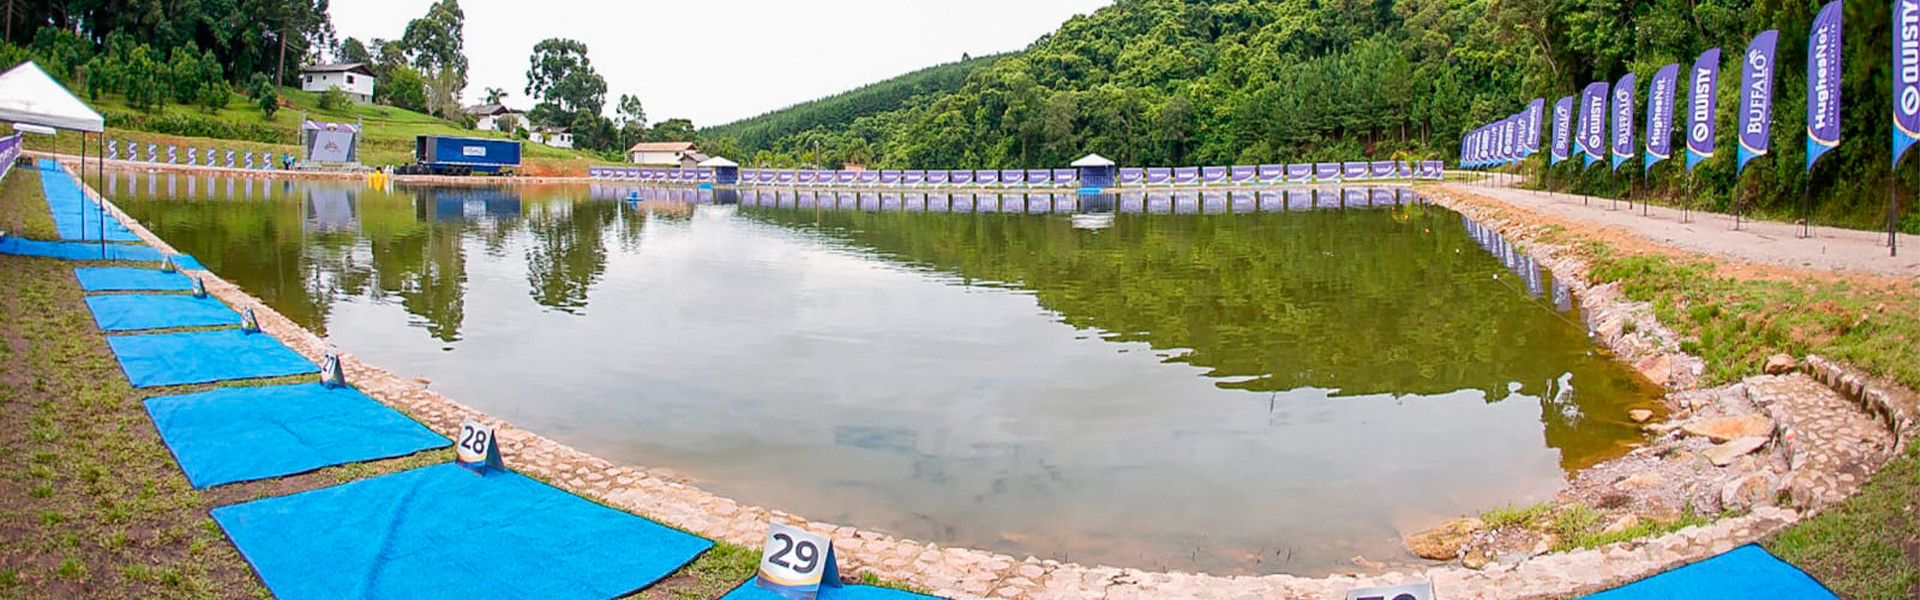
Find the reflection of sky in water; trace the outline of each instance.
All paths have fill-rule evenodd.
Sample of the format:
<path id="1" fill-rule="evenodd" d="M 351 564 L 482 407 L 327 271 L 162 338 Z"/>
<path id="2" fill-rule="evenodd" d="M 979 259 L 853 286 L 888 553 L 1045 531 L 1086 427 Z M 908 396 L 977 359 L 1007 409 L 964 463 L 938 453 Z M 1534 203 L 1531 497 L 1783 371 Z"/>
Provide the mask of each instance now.
<path id="1" fill-rule="evenodd" d="M 874 250 L 851 233 L 786 224 L 812 214 L 742 206 L 702 206 L 688 218 L 645 217 L 623 202 L 553 199 L 625 192 L 576 190 L 522 197 L 483 189 L 426 196 L 360 197 L 343 205 L 335 193 L 275 193 L 311 231 L 378 239 L 386 221 L 410 223 L 428 254 L 452 253 L 461 282 L 454 341 L 436 341 L 408 303 L 347 293 L 328 298 L 325 325 L 334 343 L 403 376 L 428 375 L 438 391 L 530 429 L 610 459 L 686 472 L 714 492 L 828 521 L 881 529 L 914 538 L 1092 563 L 1223 572 L 1323 572 L 1344 567 L 1349 557 L 1400 558 L 1399 532 L 1489 507 L 1547 499 L 1563 478 L 1563 449 L 1543 441 L 1596 418 L 1624 423 L 1624 407 L 1574 403 L 1574 381 L 1594 368 L 1559 366 L 1547 380 L 1487 385 L 1522 390 L 1491 403 L 1485 387 L 1417 394 L 1345 393 L 1323 386 L 1252 392 L 1225 383 L 1258 379 L 1200 363 L 1222 348 L 1155 347 L 1141 338 L 1065 325 L 1072 316 L 1046 307 L 1047 286 L 975 285 L 931 256 L 903 265 L 897 249 Z M 1074 210 L 1071 196 L 952 198 L 944 194 L 822 194 L 744 202 L 875 210 L 875 218 L 1061 219 L 1068 216 L 905 215 L 913 212 Z M 1118 196 L 1119 210 L 1190 213 L 1306 210 L 1316 199 L 1307 193 Z M 1427 225 L 1468 229 L 1466 248 L 1485 247 L 1511 272 L 1507 302 L 1562 302 L 1561 288 L 1544 298 L 1537 269 L 1527 277 L 1511 247 L 1448 212 Z M 359 242 L 336 251 L 306 250 L 356 267 L 317 277 L 347 279 L 379 258 L 393 242 Z M 1394 195 L 1335 193 L 1321 207 L 1393 206 Z M 185 250 L 206 234 L 182 217 L 157 229 Z M 533 265 L 584 255 L 595 261 L 586 274 Z M 530 280 L 580 287 L 555 305 Z M 1115 235 L 1133 219 L 1250 218 L 1124 216 L 1113 231 L 1062 230 L 1078 235 Z M 129 204 L 147 222 L 175 206 Z M 1384 208 L 1356 218 L 1390 220 L 1395 213 Z"/>

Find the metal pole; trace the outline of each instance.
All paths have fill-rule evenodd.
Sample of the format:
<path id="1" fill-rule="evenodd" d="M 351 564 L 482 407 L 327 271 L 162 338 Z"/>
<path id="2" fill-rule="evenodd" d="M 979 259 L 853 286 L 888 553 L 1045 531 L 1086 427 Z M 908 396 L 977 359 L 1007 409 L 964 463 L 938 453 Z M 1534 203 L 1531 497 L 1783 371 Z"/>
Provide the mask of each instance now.
<path id="1" fill-rule="evenodd" d="M 1811 177 L 1812 173 L 1810 167 L 1803 185 L 1803 229 L 1802 238 L 1811 238 L 1811 185 L 1812 181 Z"/>
<path id="2" fill-rule="evenodd" d="M 1737 171 L 1736 174 L 1736 183 L 1733 192 L 1734 194 L 1732 200 L 1734 216 L 1735 216 L 1734 230 L 1739 230 L 1741 223 L 1741 195 L 1740 197 L 1741 184 L 1743 179 Z"/>
<path id="3" fill-rule="evenodd" d="M 1695 178 L 1693 172 L 1689 169 L 1687 175 L 1688 181 L 1686 194 L 1681 203 L 1683 210 L 1682 223 L 1690 223 L 1690 208 L 1695 192 Z"/>
<path id="4" fill-rule="evenodd" d="M 1889 183 L 1889 201 L 1887 217 L 1888 221 L 1888 243 L 1890 256 L 1897 256 L 1897 176 L 1898 162 L 1896 161 Z"/>

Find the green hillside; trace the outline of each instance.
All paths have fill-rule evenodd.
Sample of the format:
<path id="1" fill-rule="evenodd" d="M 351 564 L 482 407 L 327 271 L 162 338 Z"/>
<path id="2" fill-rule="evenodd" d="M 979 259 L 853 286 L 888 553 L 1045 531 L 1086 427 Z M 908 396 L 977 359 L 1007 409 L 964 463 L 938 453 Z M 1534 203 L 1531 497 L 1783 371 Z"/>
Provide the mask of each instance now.
<path id="1" fill-rule="evenodd" d="M 705 139 L 732 138 L 747 157 L 763 150 L 788 150 L 810 147 L 815 138 L 834 137 L 847 131 L 860 118 L 896 110 L 959 89 L 974 72 L 992 65 L 1007 54 L 996 54 L 932 66 L 834 95 L 797 104 L 750 118 L 702 129 L 699 134 Z"/>

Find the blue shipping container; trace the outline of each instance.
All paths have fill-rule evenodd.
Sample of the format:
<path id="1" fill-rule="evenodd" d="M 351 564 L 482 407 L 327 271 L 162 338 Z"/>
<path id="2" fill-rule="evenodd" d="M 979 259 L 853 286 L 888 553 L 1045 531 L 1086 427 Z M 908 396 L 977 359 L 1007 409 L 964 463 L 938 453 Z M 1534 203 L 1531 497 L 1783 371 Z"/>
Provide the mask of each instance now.
<path id="1" fill-rule="evenodd" d="M 418 136 L 416 140 L 416 157 L 422 166 L 438 171 L 453 169 L 478 173 L 494 173 L 513 170 L 519 166 L 521 161 L 521 147 L 519 141 L 440 136 Z"/>

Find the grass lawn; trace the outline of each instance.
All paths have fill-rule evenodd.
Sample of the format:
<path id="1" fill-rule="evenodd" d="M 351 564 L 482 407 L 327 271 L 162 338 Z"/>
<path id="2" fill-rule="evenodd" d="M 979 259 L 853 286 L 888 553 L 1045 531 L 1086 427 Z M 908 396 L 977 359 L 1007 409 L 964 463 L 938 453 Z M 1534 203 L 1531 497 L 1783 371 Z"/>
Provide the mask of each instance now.
<path id="1" fill-rule="evenodd" d="M 208 514 L 211 508 L 269 496 L 279 496 L 452 460 L 452 449 L 431 450 L 400 458 L 336 466 L 305 474 L 194 490 L 153 427 L 141 401 L 152 393 L 130 387 L 83 303 L 84 294 L 73 277 L 74 262 L 0 255 L 0 366 L 0 488 L 0 599 L 269 598 L 267 590 Z M 655 600 L 702 600 L 716 598 L 752 575 L 759 560 L 759 550 L 721 543 L 670 578 L 631 597 Z M 0 184 L 0 229 L 33 238 L 53 239 L 54 229 L 35 170 L 17 169 Z M 179 393 L 232 385 L 263 385 L 315 380 L 311 375 L 263 381 L 173 387 L 163 393 Z"/>
<path id="2" fill-rule="evenodd" d="M 300 154 L 298 132 L 304 110 L 307 120 L 363 124 L 366 132 L 361 142 L 361 162 L 374 167 L 411 163 L 414 138 L 418 135 L 445 135 L 509 139 L 505 133 L 465 129 L 456 123 L 428 115 L 388 106 L 354 104 L 332 111 L 319 109 L 318 94 L 291 88 L 281 88 L 282 99 L 294 107 L 282 107 L 270 121 L 246 97 L 238 95 L 227 107 L 211 114 L 201 107 L 169 104 L 149 114 L 174 114 L 270 127 L 281 133 L 281 143 L 268 143 L 167 135 L 109 127 L 109 138 L 159 144 L 162 154 L 167 145 L 227 150 Z M 585 175 L 587 166 L 619 164 L 585 153 L 523 141 L 523 173 L 529 175 Z M 92 103 L 100 112 L 138 112 L 117 95 L 106 95 Z M 64 152 L 78 152 L 78 135 L 62 135 L 57 148 Z M 29 136 L 30 149 L 51 150 L 44 137 Z"/>

